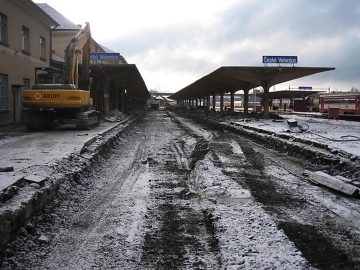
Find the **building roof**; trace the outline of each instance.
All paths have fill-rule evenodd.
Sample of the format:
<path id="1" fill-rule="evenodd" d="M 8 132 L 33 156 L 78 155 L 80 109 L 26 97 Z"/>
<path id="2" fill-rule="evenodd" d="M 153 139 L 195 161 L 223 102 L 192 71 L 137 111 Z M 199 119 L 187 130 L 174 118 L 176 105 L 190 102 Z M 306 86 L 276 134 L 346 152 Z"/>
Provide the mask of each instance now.
<path id="1" fill-rule="evenodd" d="M 108 48 L 100 44 L 97 44 L 107 53 L 115 53 L 115 52 Z"/>
<path id="2" fill-rule="evenodd" d="M 74 23 L 69 20 L 56 10 L 47 4 L 45 3 L 37 3 L 38 6 L 46 13 L 57 22 L 58 22 L 59 26 L 58 26 L 54 29 L 59 30 L 80 30 L 81 28 L 81 26 Z"/>
<path id="3" fill-rule="evenodd" d="M 20 0 L 13 0 L 16 2 L 20 5 L 22 5 L 26 7 L 31 12 L 34 14 L 35 14 L 47 24 L 50 26 L 58 26 L 58 24 L 56 20 L 55 20 L 45 12 L 36 4 L 31 0 L 22 1 Z"/>

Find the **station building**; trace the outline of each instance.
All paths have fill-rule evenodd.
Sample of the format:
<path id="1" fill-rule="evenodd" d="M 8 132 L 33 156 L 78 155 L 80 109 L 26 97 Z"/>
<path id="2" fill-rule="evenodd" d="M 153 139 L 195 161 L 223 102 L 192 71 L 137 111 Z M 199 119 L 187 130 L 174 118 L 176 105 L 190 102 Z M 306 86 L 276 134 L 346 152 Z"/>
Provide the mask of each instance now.
<path id="1" fill-rule="evenodd" d="M 15 0 L 2 0 L 0 7 L 0 105 L 0 125 L 23 121 L 24 115 L 22 111 L 22 90 L 30 88 L 35 82 L 34 67 L 50 67 L 52 55 L 52 37 L 51 26 L 58 26 L 57 22 L 31 1 Z"/>
<path id="2" fill-rule="evenodd" d="M 82 25 L 76 25 L 50 6 L 46 4 L 37 4 L 30 0 L 1 0 L 0 13 L 0 125 L 24 122 L 28 111 L 22 105 L 22 93 L 24 89 L 29 89 L 36 83 L 35 68 L 41 67 L 48 68 L 55 68 L 62 71 L 64 67 L 65 50 L 71 39 L 82 29 Z M 118 60 L 93 60 L 90 64 L 90 76 L 92 83 L 90 87 L 90 94 L 94 101 L 94 108 L 104 115 L 111 111 L 117 109 L 123 112 L 146 108 L 146 102 L 150 97 L 148 90 L 138 69 L 135 64 L 128 64 L 123 56 L 119 55 Z M 114 52 L 99 44 L 91 36 L 90 43 L 90 51 L 105 54 Z M 79 74 L 82 70 L 81 55 L 79 61 Z M 62 83 L 60 74 L 57 83 Z"/>

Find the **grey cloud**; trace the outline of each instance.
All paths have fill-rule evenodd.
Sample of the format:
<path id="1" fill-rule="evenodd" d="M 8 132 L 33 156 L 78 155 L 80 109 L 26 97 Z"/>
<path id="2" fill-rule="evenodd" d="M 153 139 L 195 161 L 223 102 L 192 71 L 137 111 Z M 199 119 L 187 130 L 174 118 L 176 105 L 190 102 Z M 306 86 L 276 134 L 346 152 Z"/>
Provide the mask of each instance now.
<path id="1" fill-rule="evenodd" d="M 336 34 L 341 34 L 351 28 L 357 28 L 360 24 L 360 20 L 358 20 L 360 6 L 360 2 L 355 0 L 351 1 L 324 0 L 320 1 L 306 0 L 297 1 L 277 0 L 264 1 L 257 0 L 253 1 L 242 2 L 224 14 L 223 26 L 226 26 L 227 32 L 231 34 L 239 33 L 245 36 L 264 35 L 286 29 L 296 36 L 307 38 L 314 36 L 320 36 Z"/>
<path id="2" fill-rule="evenodd" d="M 253 0 L 251 1 L 242 1 L 223 13 L 219 19 L 219 23 L 209 27 L 185 24 L 181 26 L 153 30 L 140 33 L 108 43 L 106 46 L 123 54 L 127 59 L 152 49 L 159 52 L 151 68 L 164 68 L 180 74 L 191 72 L 203 76 L 221 66 L 226 65 L 261 65 L 261 55 L 274 53 L 287 55 L 291 54 L 299 56 L 299 65 L 336 67 L 335 71 L 331 72 L 331 79 L 334 83 L 338 82 L 354 82 L 359 84 L 352 86 L 360 88 L 359 69 L 360 49 L 360 1 L 354 0 L 347 1 L 327 0 L 267 0 Z M 198 46 L 200 44 L 207 50 L 213 51 L 214 55 L 221 54 L 228 58 L 217 66 L 209 59 L 194 59 L 185 53 L 181 59 L 174 59 L 171 54 L 172 50 L 182 46 L 190 48 Z M 237 50 L 227 51 L 227 48 L 247 40 L 249 44 Z M 316 75 L 317 80 L 322 79 L 329 79 L 330 73 Z M 320 43 L 323 40 L 340 40 L 337 44 Z M 161 55 L 161 48 L 165 48 L 166 55 Z M 306 46 L 314 44 L 311 52 Z M 321 45 L 317 46 L 318 41 Z"/>

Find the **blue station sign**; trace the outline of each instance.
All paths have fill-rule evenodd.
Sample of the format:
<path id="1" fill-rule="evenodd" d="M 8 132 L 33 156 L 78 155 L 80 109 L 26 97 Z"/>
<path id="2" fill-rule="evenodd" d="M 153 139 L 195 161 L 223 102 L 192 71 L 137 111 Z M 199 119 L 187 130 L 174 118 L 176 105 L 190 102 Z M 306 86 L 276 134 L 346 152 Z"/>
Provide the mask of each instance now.
<path id="1" fill-rule="evenodd" d="M 115 61 L 121 60 L 120 59 L 120 53 L 103 53 L 91 52 L 90 55 L 90 60 L 108 61 L 110 60 Z"/>
<path id="2" fill-rule="evenodd" d="M 312 87 L 304 86 L 299 86 L 298 89 L 301 90 L 312 90 Z"/>
<path id="3" fill-rule="evenodd" d="M 263 63 L 268 64 L 293 64 L 298 63 L 297 60 L 297 56 L 263 56 L 262 59 L 263 59 Z"/>

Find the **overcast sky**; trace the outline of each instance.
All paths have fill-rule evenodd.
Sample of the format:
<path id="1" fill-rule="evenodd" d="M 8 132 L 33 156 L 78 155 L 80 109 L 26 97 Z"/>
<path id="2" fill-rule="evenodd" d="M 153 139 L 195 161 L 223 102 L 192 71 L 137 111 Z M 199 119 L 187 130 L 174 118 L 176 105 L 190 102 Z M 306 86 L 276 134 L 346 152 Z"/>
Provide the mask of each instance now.
<path id="1" fill-rule="evenodd" d="M 360 0 L 354 0 L 143 0 L 104 0 L 93 2 L 86 0 L 32 0 L 37 3 L 45 2 L 76 24 L 90 23 L 93 38 L 100 44 L 124 56 L 128 63 L 136 64 L 149 90 L 154 89 L 164 92 L 176 92 L 222 66 L 263 66 L 262 56 L 298 56 L 298 67 L 335 67 L 335 70 L 313 75 L 275 86 L 276 90 L 283 90 L 290 87 L 309 86 L 316 88 L 330 88 L 334 90 L 348 91 L 353 87 L 360 89 Z"/>

